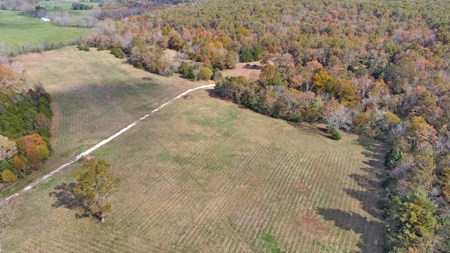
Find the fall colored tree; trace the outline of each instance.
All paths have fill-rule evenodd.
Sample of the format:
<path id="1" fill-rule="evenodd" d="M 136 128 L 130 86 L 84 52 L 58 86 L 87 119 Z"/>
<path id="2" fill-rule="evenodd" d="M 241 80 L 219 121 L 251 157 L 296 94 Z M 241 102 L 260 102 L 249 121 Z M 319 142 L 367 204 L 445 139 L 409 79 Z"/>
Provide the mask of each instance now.
<path id="1" fill-rule="evenodd" d="M 410 119 L 410 124 L 408 128 L 408 132 L 409 134 L 408 136 L 410 140 L 417 148 L 422 149 L 431 148 L 432 144 L 437 140 L 437 131 L 430 125 L 421 117 L 419 117 L 415 116 Z"/>
<path id="2" fill-rule="evenodd" d="M 11 171 L 6 169 L 7 170 L 2 171 L 1 173 L 1 177 L 2 181 L 7 183 L 11 182 L 15 182 L 17 179 L 17 175 L 15 174 Z"/>
<path id="3" fill-rule="evenodd" d="M 349 105 L 353 105 L 356 100 L 357 100 L 356 91 L 356 86 L 347 79 L 342 79 L 344 80 L 341 80 L 338 86 L 336 94 L 340 101 L 345 104 Z"/>
<path id="4" fill-rule="evenodd" d="M 11 67 L 7 65 L 1 65 L 0 63 L 0 90 L 4 90 L 11 89 L 14 85 L 16 82 L 16 74 L 12 68 L 11 70 Z"/>
<path id="5" fill-rule="evenodd" d="M 22 159 L 21 159 L 17 156 L 16 155 L 13 159 L 13 166 L 14 170 L 16 173 L 22 171 L 26 168 L 26 162 L 22 161 Z M 25 159 L 27 159 L 24 156 L 22 157 Z"/>
<path id="6" fill-rule="evenodd" d="M 270 64 L 266 64 L 263 68 L 259 77 L 260 82 L 261 81 L 264 81 L 273 77 L 276 75 L 276 67 Z"/>
<path id="7" fill-rule="evenodd" d="M 47 144 L 42 137 L 38 134 L 32 134 L 18 139 L 16 143 L 19 153 L 25 156 L 29 162 L 31 166 L 35 169 L 40 169 L 42 166 L 44 161 L 50 156 L 50 152 L 47 146 Z"/>
<path id="8" fill-rule="evenodd" d="M 90 214 L 99 218 L 102 223 L 105 219 L 105 213 L 111 211 L 111 204 L 108 199 L 118 188 L 121 184 L 121 179 L 113 174 L 110 170 L 111 165 L 103 160 L 97 160 L 93 159 L 85 162 L 81 165 L 82 171 L 74 172 L 74 176 L 77 180 L 76 185 L 73 189 L 73 194 L 82 198 L 83 205 L 88 209 Z"/>
<path id="9" fill-rule="evenodd" d="M 321 68 L 322 69 L 319 69 L 314 73 L 312 77 L 312 81 L 313 87 L 312 86 L 313 91 L 321 91 L 325 88 L 328 81 L 329 81 L 330 77 L 328 73 L 325 69 Z"/>

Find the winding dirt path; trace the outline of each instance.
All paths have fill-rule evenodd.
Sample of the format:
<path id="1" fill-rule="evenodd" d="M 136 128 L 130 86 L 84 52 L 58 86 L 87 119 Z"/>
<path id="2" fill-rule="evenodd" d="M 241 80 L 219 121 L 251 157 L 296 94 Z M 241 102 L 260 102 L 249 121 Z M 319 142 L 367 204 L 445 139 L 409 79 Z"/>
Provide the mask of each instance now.
<path id="1" fill-rule="evenodd" d="M 160 110 L 175 100 L 179 99 L 187 94 L 196 90 L 210 88 L 215 86 L 215 84 L 208 84 L 210 85 L 205 85 L 190 89 L 185 91 L 174 98 L 168 101 L 161 105 L 157 108 L 148 113 L 111 136 L 101 141 L 91 148 L 83 152 L 77 156 L 72 160 L 62 165 L 48 174 L 27 186 L 23 189 L 17 193 L 11 195 L 4 200 L 7 201 L 20 195 L 31 189 L 45 180 L 54 174 L 63 169 L 99 148 L 127 131 L 134 126 L 148 117 L 152 114 Z"/>

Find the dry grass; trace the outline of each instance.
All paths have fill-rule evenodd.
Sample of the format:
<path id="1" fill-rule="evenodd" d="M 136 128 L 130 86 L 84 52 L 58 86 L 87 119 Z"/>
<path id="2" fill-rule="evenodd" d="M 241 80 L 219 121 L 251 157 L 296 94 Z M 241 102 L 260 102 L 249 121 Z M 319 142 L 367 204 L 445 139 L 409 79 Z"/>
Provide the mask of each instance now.
<path id="1" fill-rule="evenodd" d="M 178 53 L 176 50 L 170 49 L 165 49 L 164 52 L 164 57 L 169 63 L 173 63 L 178 61 L 177 57 Z"/>
<path id="2" fill-rule="evenodd" d="M 236 69 L 229 69 L 222 71 L 223 75 L 226 76 L 243 76 L 247 78 L 250 82 L 256 81 L 258 79 L 263 66 L 259 61 L 254 61 L 256 62 L 242 63 L 238 63 Z"/>
<path id="3" fill-rule="evenodd" d="M 74 47 L 67 47 L 62 49 L 38 54 L 29 54 L 20 56 L 16 58 L 23 63 L 32 84 L 40 81 L 51 94 L 53 99 L 52 105 L 55 116 L 52 128 L 52 144 L 57 152 L 49 160 L 46 169 L 32 175 L 35 177 L 54 169 L 105 138 L 111 135 L 185 90 L 200 85 L 174 76 L 169 78 L 154 75 L 144 71 L 136 69 L 122 59 L 116 58 L 107 51 L 98 51 L 94 50 L 87 52 L 78 50 Z M 23 181 L 6 193 L 8 194 L 24 186 L 27 181 Z M 151 77 L 153 81 L 145 81 L 142 77 Z"/>
<path id="4" fill-rule="evenodd" d="M 55 196 L 55 187 L 73 181 L 71 174 L 80 164 L 73 165 L 38 187 L 13 200 L 18 219 L 6 229 L 2 240 L 2 248 L 9 252 L 274 252 L 278 248 L 287 252 L 382 252 L 382 225 L 377 204 L 377 180 L 379 176 L 380 144 L 345 134 L 340 142 L 327 138 L 314 126 L 306 124 L 298 125 L 266 117 L 210 96 L 208 91 L 198 91 L 191 94 L 191 99 L 179 99 L 92 154 L 113 164 L 113 169 L 122 179 L 123 185 L 112 199 L 113 210 L 103 225 L 92 218 L 75 218 L 76 210 L 51 204 L 64 202 L 63 195 Z M 139 115 L 139 104 L 151 107 L 164 96 L 169 97 L 178 86 L 165 87 L 167 82 L 137 94 L 134 100 L 126 91 L 130 88 L 126 85 L 114 99 L 116 104 L 110 104 L 106 98 L 98 102 L 87 95 L 77 95 L 80 89 L 99 90 L 103 93 L 117 77 L 109 77 L 105 81 L 99 78 L 91 87 L 76 78 L 63 83 L 72 88 L 50 87 L 61 114 L 54 139 L 56 149 L 65 150 L 70 157 L 78 149 L 94 142 L 120 126 L 122 122 Z M 95 53 L 99 58 L 80 60 L 92 68 L 96 66 L 93 62 L 107 61 L 111 68 L 120 63 L 105 54 Z M 140 76 L 124 65 L 120 65 L 129 75 L 131 85 Z M 88 131 L 83 130 L 95 123 L 101 125 Z M 59 152 L 54 160 L 62 159 Z M 71 48 L 61 51 L 69 54 Z M 128 84 L 116 82 L 119 86 Z M 97 74 L 100 68 L 92 71 Z"/>

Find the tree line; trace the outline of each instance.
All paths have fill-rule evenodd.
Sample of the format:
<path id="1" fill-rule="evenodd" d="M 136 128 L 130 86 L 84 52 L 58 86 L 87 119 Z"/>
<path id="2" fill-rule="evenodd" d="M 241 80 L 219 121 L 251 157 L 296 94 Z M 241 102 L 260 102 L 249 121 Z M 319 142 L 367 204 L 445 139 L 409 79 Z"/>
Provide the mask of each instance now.
<path id="1" fill-rule="evenodd" d="M 26 82 L 26 74 L 23 69 L 18 67 L 17 63 L 11 62 L 8 58 L 2 57 L 2 62 L 0 65 L 0 174 L 2 185 L 8 185 L 25 176 L 31 174 L 33 170 L 40 170 L 53 151 L 50 142 L 50 131 L 52 115 L 51 104 L 51 97 L 39 83 L 34 89 L 24 90 Z"/>

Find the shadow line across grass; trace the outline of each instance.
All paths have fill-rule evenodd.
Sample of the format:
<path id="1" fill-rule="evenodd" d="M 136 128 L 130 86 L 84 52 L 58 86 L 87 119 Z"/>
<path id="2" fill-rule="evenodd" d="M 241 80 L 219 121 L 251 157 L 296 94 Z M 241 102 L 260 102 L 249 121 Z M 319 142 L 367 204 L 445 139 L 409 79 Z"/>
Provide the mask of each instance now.
<path id="1" fill-rule="evenodd" d="M 354 212 L 347 212 L 342 210 L 329 208 L 319 208 L 318 213 L 322 215 L 327 220 L 334 221 L 337 226 L 343 229 L 361 234 L 361 239 L 357 245 L 362 252 L 375 252 L 375 248 L 381 250 L 384 246 L 384 240 L 385 228 L 382 219 L 382 212 L 380 208 L 380 198 L 379 198 L 381 187 L 380 183 L 384 175 L 382 170 L 384 166 L 382 162 L 386 148 L 379 142 L 367 138 L 359 137 L 357 142 L 367 150 L 362 153 L 368 159 L 364 162 L 367 166 L 360 169 L 366 173 L 366 175 L 352 174 L 350 176 L 356 183 L 365 190 L 344 189 L 348 195 L 360 201 L 363 210 L 378 220 L 370 220 L 362 215 Z M 376 239 L 371 235 L 379 235 Z"/>

